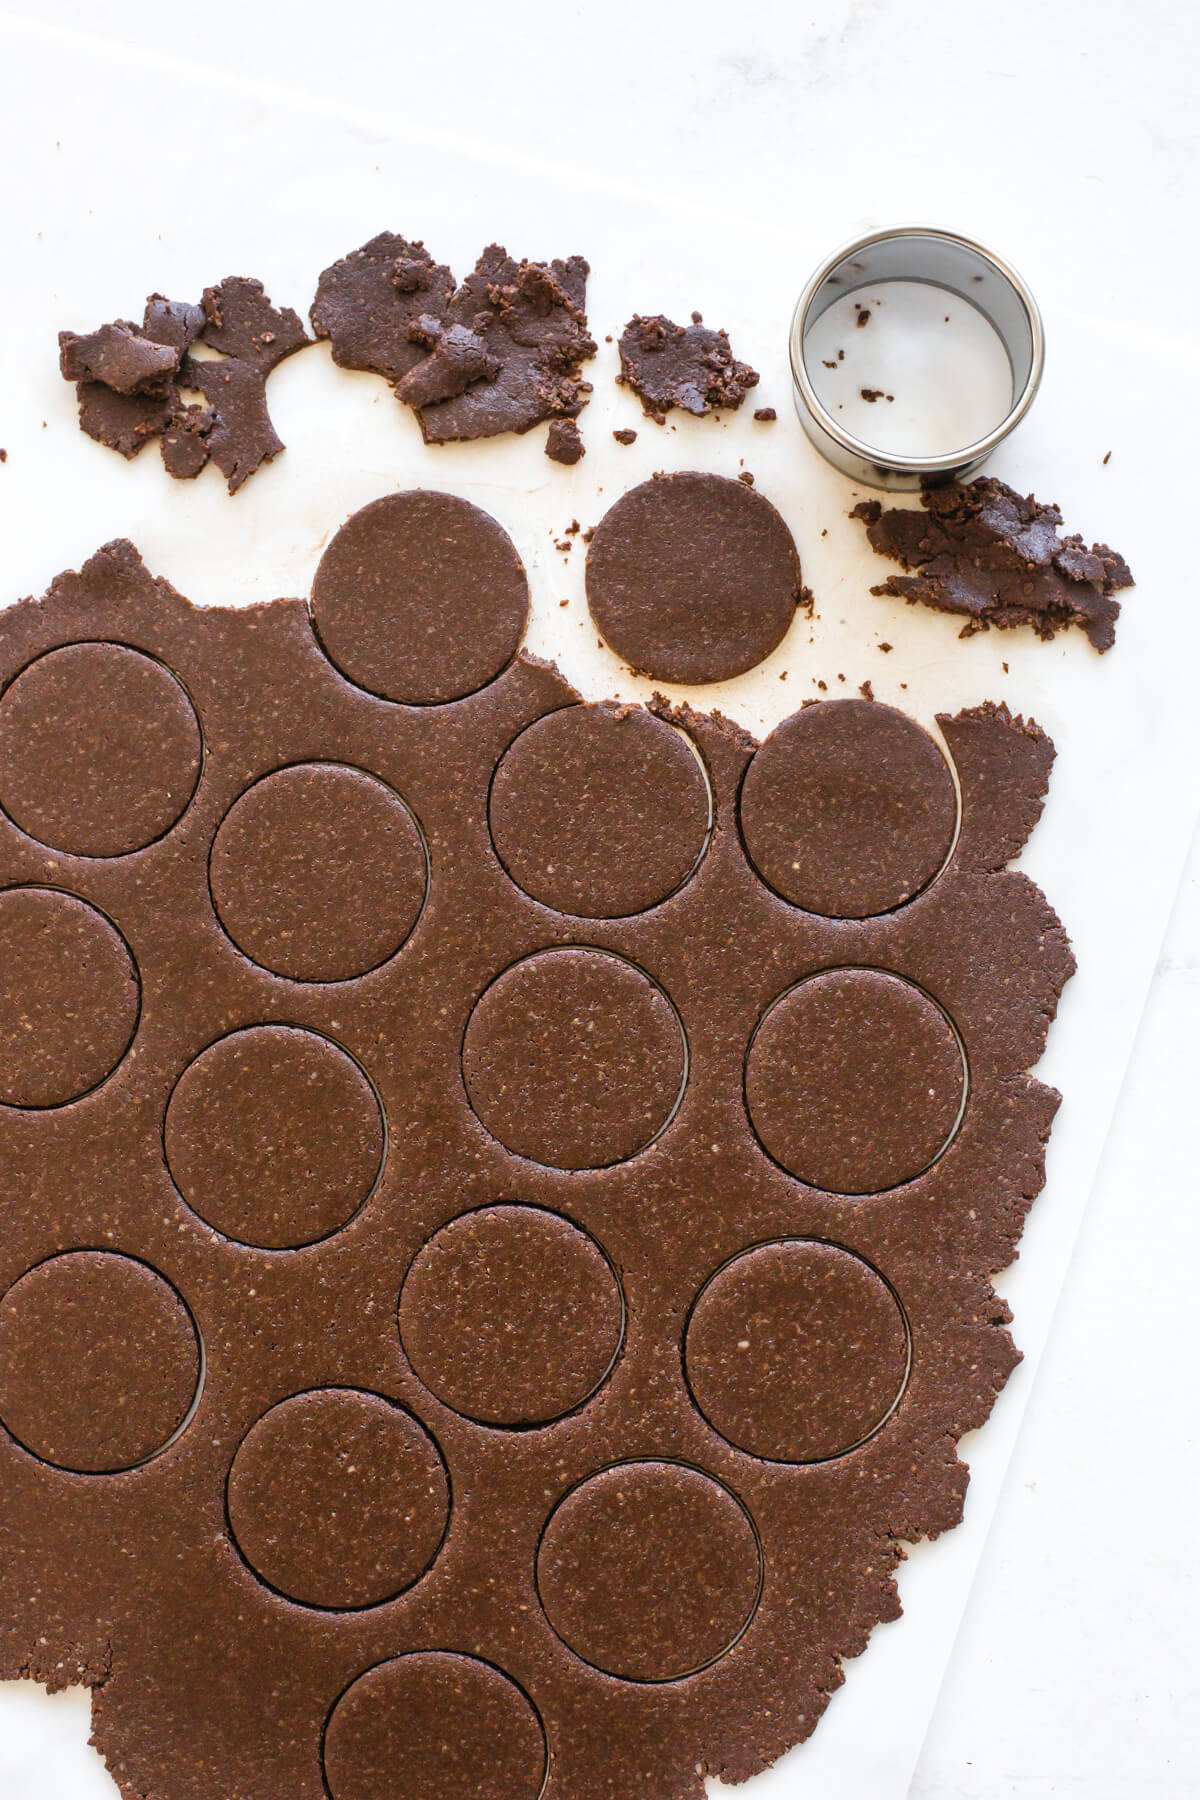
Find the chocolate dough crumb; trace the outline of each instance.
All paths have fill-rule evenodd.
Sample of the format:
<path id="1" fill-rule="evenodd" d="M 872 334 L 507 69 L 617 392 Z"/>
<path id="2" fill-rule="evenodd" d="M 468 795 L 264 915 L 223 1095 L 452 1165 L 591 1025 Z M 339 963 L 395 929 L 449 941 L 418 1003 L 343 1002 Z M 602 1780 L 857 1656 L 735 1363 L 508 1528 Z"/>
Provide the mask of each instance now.
<path id="1" fill-rule="evenodd" d="M 775 408 L 769 406 L 760 408 L 754 411 L 753 418 L 756 422 L 774 422 L 777 418 L 777 413 Z"/>
<path id="2" fill-rule="evenodd" d="M 890 653 L 894 646 L 889 642 L 885 641 L 881 641 L 877 646 L 880 651 L 884 653 Z"/>
<path id="3" fill-rule="evenodd" d="M 0 448 L 0 464 L 6 463 L 8 459 L 8 454 L 7 449 Z"/>
<path id="4" fill-rule="evenodd" d="M 156 293 L 148 297 L 141 327 L 119 319 L 84 337 L 67 331 L 59 334 L 61 373 L 76 384 L 81 429 L 90 437 L 130 459 L 152 438 L 159 438 L 164 467 L 174 478 L 193 479 L 212 457 L 234 493 L 256 469 L 284 448 L 273 428 L 266 407 L 265 378 L 282 360 L 310 341 L 296 312 L 274 307 L 257 280 L 232 277 L 204 291 L 201 303 L 173 302 Z M 196 341 L 221 354 L 204 362 L 187 354 Z M 183 398 L 186 391 L 201 392 L 207 404 L 201 407 Z"/>
<path id="5" fill-rule="evenodd" d="M 856 323 L 858 328 L 862 328 L 869 324 L 872 316 L 870 310 L 865 307 L 860 307 L 857 311 Z"/>
<path id="6" fill-rule="evenodd" d="M 1102 466 L 1107 466 L 1112 456 L 1112 451 L 1108 450 L 1105 454 L 1102 460 Z"/>
<path id="7" fill-rule="evenodd" d="M 585 449 L 575 418 L 560 418 L 552 421 L 548 431 L 545 452 L 550 459 L 568 466 L 578 463 L 585 454 Z"/>
<path id="8" fill-rule="evenodd" d="M 753 487 L 755 482 L 754 475 L 749 471 L 743 469 L 739 473 L 737 479 L 748 486 Z"/>
<path id="9" fill-rule="evenodd" d="M 616 380 L 639 394 L 645 415 L 661 425 L 667 413 L 677 406 L 697 417 L 725 409 L 739 409 L 749 389 L 759 384 L 758 372 L 733 357 L 727 332 L 704 327 L 697 313 L 691 325 L 682 328 L 664 316 L 634 316 L 623 331 L 619 344 L 621 371 Z"/>
<path id="10" fill-rule="evenodd" d="M 838 363 L 845 361 L 845 349 L 839 348 L 836 354 Z"/>
<path id="11" fill-rule="evenodd" d="M 816 684 L 821 691 L 828 691 L 827 684 L 824 680 L 817 680 Z"/>
<path id="12" fill-rule="evenodd" d="M 1100 653 L 1112 646 L 1120 604 L 1111 596 L 1134 583 L 1126 560 L 1103 543 L 1087 547 L 1078 535 L 1059 537 L 1060 509 L 1020 495 L 995 478 L 981 478 L 968 485 L 954 484 L 922 491 L 922 511 L 883 508 L 877 500 L 861 502 L 850 514 L 865 523 L 872 547 L 913 573 L 891 577 L 870 592 L 922 603 L 940 611 L 967 615 L 966 636 L 994 625 L 1002 630 L 1028 624 L 1045 641 L 1072 625 L 1079 626 Z"/>
<path id="13" fill-rule="evenodd" d="M 866 401 L 874 403 L 879 399 L 884 397 L 884 391 L 882 390 L 864 387 L 860 389 L 861 397 Z"/>
<path id="14" fill-rule="evenodd" d="M 835 370 L 838 366 L 837 360 L 826 360 L 822 359 L 822 366 L 828 369 Z"/>
<path id="15" fill-rule="evenodd" d="M 860 684 L 859 691 L 864 700 L 871 701 L 875 698 L 870 680 L 865 680 Z"/>
<path id="16" fill-rule="evenodd" d="M 623 445 L 629 445 L 636 441 L 638 434 L 636 430 L 631 428 L 622 428 L 613 431 L 612 435 L 615 441 Z"/>

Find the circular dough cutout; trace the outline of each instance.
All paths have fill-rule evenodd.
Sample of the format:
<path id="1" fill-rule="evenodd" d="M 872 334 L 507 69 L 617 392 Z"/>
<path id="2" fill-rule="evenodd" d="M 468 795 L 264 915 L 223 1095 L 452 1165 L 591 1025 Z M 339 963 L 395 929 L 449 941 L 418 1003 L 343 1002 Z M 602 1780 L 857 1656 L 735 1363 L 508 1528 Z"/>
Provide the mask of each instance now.
<path id="1" fill-rule="evenodd" d="M 66 1105 L 94 1089 L 112 1073 L 133 1040 L 140 1009 L 139 981 L 132 955 L 116 928 L 95 908 L 73 894 L 47 888 L 21 887 L 0 891 L 0 1105 L 41 1110 Z"/>
<path id="2" fill-rule="evenodd" d="M 542 1165 L 571 1170 L 606 1167 L 632 1157 L 656 1139 L 676 1111 L 686 1076 L 686 1045 L 676 1011 L 660 988 L 642 971 L 618 956 L 592 948 L 572 947 L 538 951 L 499 975 L 482 995 L 468 1021 L 461 1057 L 469 1102 L 482 1123 L 505 1147 Z"/>
<path id="3" fill-rule="evenodd" d="M 736 1447 L 763 1459 L 796 1464 L 827 1460 L 857 1448 L 890 1418 L 907 1381 L 910 1340 L 906 1320 L 892 1289 L 866 1261 L 839 1245 L 808 1240 L 786 1240 L 749 1249 L 718 1270 L 697 1296 L 686 1332 L 685 1367 L 691 1394 L 714 1429 Z"/>
<path id="4" fill-rule="evenodd" d="M 357 511 L 337 533 L 321 559 L 312 588 L 312 617 L 319 640 L 335 666 L 354 684 L 391 701 L 413 705 L 440 704 L 465 697 L 492 682 L 515 656 L 525 631 L 529 602 L 525 571 L 513 543 L 494 518 L 458 496 L 434 491 L 414 490 L 384 497 Z"/>
<path id="5" fill-rule="evenodd" d="M 166 1157 L 174 1182 L 192 1210 L 222 1235 L 256 1248 L 281 1249 L 303 1246 L 332 1235 L 355 1215 L 376 1184 L 384 1153 L 384 1124 L 378 1099 L 359 1065 L 339 1046 L 309 1030 L 274 1024 L 240 1029 L 208 1047 L 183 1071 L 168 1103 L 163 1134 Z"/>
<path id="6" fill-rule="evenodd" d="M 786 720 L 762 743 L 746 773 L 739 803 L 744 842 L 755 867 L 773 889 L 794 905 L 830 918 L 863 918 L 893 910 L 913 898 L 938 875 L 950 851 L 957 825 L 957 795 L 947 762 L 930 735 L 906 715 L 882 703 L 849 699 L 809 705 Z"/>
<path id="7" fill-rule="evenodd" d="M 431 1436 L 411 1413 L 376 1394 L 330 1387 L 297 1394 L 275 1406 L 254 1425 L 236 1452 L 228 1480 L 228 1514 L 233 1537 L 251 1570 L 270 1587 L 300 1604 L 333 1611 L 377 1606 L 413 1586 L 431 1566 L 444 1538 L 449 1515 L 449 1484 L 443 1459 Z"/>
<path id="8" fill-rule="evenodd" d="M 624 1322 L 624 1300 L 614 1269 L 594 1239 L 561 1215 L 531 1206 L 499 1205 L 459 1216 L 440 1229 L 418 1253 L 405 1280 L 398 1311 L 403 1346 L 419 1377 L 437 1398 L 461 1414 L 484 1424 L 512 1427 L 544 1424 L 583 1405 L 604 1382 L 619 1352 Z"/>
<path id="9" fill-rule="evenodd" d="M 743 483 L 708 473 L 684 472 L 651 479 L 623 495 L 603 517 L 589 546 L 586 569 L 587 602 L 593 621 L 608 645 L 638 673 L 677 684 L 706 684 L 730 679 L 761 663 L 783 639 L 792 621 L 801 591 L 800 565 L 789 529 L 770 501 Z"/>
<path id="10" fill-rule="evenodd" d="M 324 1774 L 332 1800 L 538 1800 L 546 1776 L 546 1743 L 542 1723 L 525 1693 L 497 1668 L 474 1657 L 445 1651 L 418 1651 L 378 1665 L 360 1676 L 337 1701 L 327 1724 L 323 1748 Z"/>
<path id="11" fill-rule="evenodd" d="M 421 913 L 429 880 L 423 834 L 406 803 L 389 787 L 363 770 L 335 763 L 315 762 L 290 766 L 262 777 L 233 804 L 216 833 L 210 863 L 211 892 L 221 922 L 238 949 L 270 972 L 303 982 L 330 982 L 354 979 L 388 961 L 409 937 Z"/>
<path id="12" fill-rule="evenodd" d="M 675 1462 L 635 1461 L 609 1467 L 572 1489 L 551 1515 L 538 1550 L 538 1593 L 551 1624 L 567 1646 L 592 1667 L 625 1680 L 643 1682 L 677 1681 L 708 1666 L 738 1641 L 757 1608 L 763 1573 L 757 1533 L 743 1505 L 721 1484 L 696 1469 Z"/>
<path id="13" fill-rule="evenodd" d="M 966 1069 L 958 1036 L 944 1012 L 914 984 L 881 969 L 853 968 L 828 971 L 802 981 L 769 1007 L 752 1038 L 746 1064 L 746 1099 L 752 1123 L 766 1151 L 787 1171 L 814 1188 L 855 1196 L 885 1191 L 916 1178 L 939 1157 L 956 1131 L 965 1095 Z"/>
<path id="14" fill-rule="evenodd" d="M 55 1255 L 23 1275 L 0 1300 L 0 1420 L 15 1439 L 40 1461 L 78 1473 L 99 1474 L 134 1468 L 172 1443 L 193 1408 L 201 1373 L 201 1352 L 193 1319 L 179 1294 L 161 1275 L 140 1261 L 109 1251 L 81 1250 Z"/>
<path id="15" fill-rule="evenodd" d="M 535 900 L 566 914 L 609 919 L 639 913 L 667 899 L 687 881 L 703 854 L 711 821 L 708 785 L 698 757 L 682 734 L 641 708 L 605 704 L 569 706 L 537 720 L 514 741 L 497 767 L 490 798 L 489 819 L 495 849 L 512 879 Z"/>
<path id="16" fill-rule="evenodd" d="M 89 640 L 47 652 L 19 673 L 0 699 L 0 805 L 21 830 L 42 843 L 72 855 L 113 858 L 143 848 L 165 834 L 188 807 L 199 778 L 202 748 L 200 727 L 193 706 L 179 681 L 156 660 L 124 645 Z"/>

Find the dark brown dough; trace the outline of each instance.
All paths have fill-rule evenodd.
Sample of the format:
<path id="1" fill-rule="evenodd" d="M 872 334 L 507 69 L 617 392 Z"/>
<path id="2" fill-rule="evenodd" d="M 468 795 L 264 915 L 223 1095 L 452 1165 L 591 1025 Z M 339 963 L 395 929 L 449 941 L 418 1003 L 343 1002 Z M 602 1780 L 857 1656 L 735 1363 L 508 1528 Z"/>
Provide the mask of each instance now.
<path id="1" fill-rule="evenodd" d="M 761 1588 L 761 1557 L 753 1524 L 734 1495 L 703 1472 L 674 1462 L 648 1460 L 617 1465 L 597 1473 L 566 1496 L 548 1521 L 538 1552 L 538 1593 L 551 1624 L 568 1647 L 593 1667 L 632 1682 L 670 1682 L 698 1672 L 735 1645 L 755 1612 Z"/>
<path id="2" fill-rule="evenodd" d="M 800 566 L 790 532 L 773 505 L 738 482 L 707 473 L 687 472 L 653 479 L 628 492 L 603 516 L 589 548 L 586 570 L 587 599 L 592 618 L 607 643 L 637 671 L 671 683 L 698 684 L 727 680 L 755 666 L 774 650 L 788 630 L 801 596 Z"/>
<path id="3" fill-rule="evenodd" d="M 378 1101 L 361 1069 L 336 1044 L 311 1032 L 277 1024 L 245 1028 L 218 1040 L 187 1065 L 173 1091 L 165 1115 L 164 1148 L 171 1174 L 184 1199 L 212 1228 L 241 1243 L 273 1249 L 292 1248 L 318 1241 L 343 1227 L 369 1196 L 379 1175 L 384 1151 L 384 1131 Z"/>
<path id="4" fill-rule="evenodd" d="M 51 1109 L 75 1100 L 105 1080 L 128 1049 L 139 1014 L 137 973 L 125 942 L 101 912 L 73 894 L 31 885 L 0 890 L 0 1106 Z"/>
<path id="5" fill-rule="evenodd" d="M 60 369 L 64 379 L 74 382 L 97 382 L 122 395 L 166 393 L 168 378 L 179 368 L 179 351 L 146 338 L 135 326 L 117 320 L 86 336 L 67 331 L 59 333 Z"/>
<path id="6" fill-rule="evenodd" d="M 546 1775 L 546 1746 L 541 1724 L 526 1695 L 494 1666 L 475 1658 L 441 1651 L 421 1651 L 380 1664 L 361 1676 L 338 1701 L 326 1731 L 324 1761 L 331 1800 L 538 1800 Z"/>
<path id="7" fill-rule="evenodd" d="M 629 1158 L 648 1145 L 669 1120 L 680 1096 L 687 1057 L 678 1019 L 669 1001 L 646 974 L 626 961 L 595 949 L 562 947 L 522 960 L 493 981 L 470 1017 L 463 1043 L 463 1072 L 471 1104 L 484 1125 L 512 1152 L 559 1169 L 599 1168 Z"/>
<path id="8" fill-rule="evenodd" d="M 0 1672 L 93 1688 L 93 1736 L 127 1800 L 703 1800 L 705 1779 L 744 1780 L 807 1736 L 875 1624 L 899 1612 L 894 1576 L 906 1543 L 957 1523 L 967 1481 L 955 1440 L 983 1422 L 1017 1357 L 990 1277 L 1012 1258 L 1042 1167 L 1058 1096 L 1029 1077 L 1073 962 L 1062 927 L 1032 882 L 1007 868 L 1040 809 L 1053 749 L 1038 728 L 991 705 L 940 722 L 961 782 L 963 820 L 946 866 L 906 905 L 862 920 L 822 917 L 783 900 L 746 857 L 737 800 L 758 745 L 729 721 L 687 709 L 589 709 L 556 670 L 517 651 L 525 582 L 507 539 L 484 521 L 483 595 L 471 620 L 435 613 L 409 671 L 434 662 L 454 702 L 417 707 L 378 697 L 378 663 L 413 640 L 412 616 L 377 607 L 390 557 L 341 566 L 348 679 L 300 599 L 235 610 L 190 607 L 119 541 L 0 618 L 0 690 L 69 645 L 105 639 L 148 659 L 186 692 L 203 736 L 200 781 L 172 825 L 145 847 L 96 858 L 46 846 L 0 812 Z M 512 792 L 560 819 L 570 904 L 650 902 L 644 911 L 582 920 L 526 893 L 497 858 L 488 818 L 511 755 Z M 412 552 L 438 567 L 482 517 L 452 501 L 423 509 Z M 78 1255 L 91 1279 L 15 1318 L 26 1280 Z M 131 689 L 130 744 L 146 739 L 161 685 Z M 86 780 L 56 817 L 64 839 L 97 816 Z M 911 1175 L 901 1190 L 867 1197 L 808 1186 L 799 1173 L 857 1187 Z M 127 1258 L 142 1297 L 127 1301 L 95 1273 Z M 82 1476 L 49 1465 L 54 1455 L 146 1466 Z M 157 764 L 110 797 L 104 819 L 126 818 Z M 475 651 L 508 594 L 510 648 Z M 637 798 L 681 781 L 675 826 Z M 711 831 L 694 863 L 707 812 L 684 733 L 712 786 Z M 571 769 L 593 797 L 594 844 L 572 796 Z M 602 801 L 627 728 L 619 779 L 632 804 Z M 533 840 L 531 882 L 558 878 Z M 835 997 L 813 1042 L 812 998 Z M 542 729 L 553 754 L 530 773 Z"/>
<path id="9" fill-rule="evenodd" d="M 718 1271 L 697 1299 L 685 1339 L 686 1373 L 694 1399 L 715 1429 L 736 1446 L 765 1459 L 790 1463 L 815 1462 L 846 1454 L 867 1439 L 891 1414 L 907 1380 L 909 1349 L 906 1321 L 893 1292 L 870 1265 L 836 1244 L 788 1239 L 749 1250 Z"/>
<path id="10" fill-rule="evenodd" d="M 122 645 L 94 642 L 69 645 L 40 658 L 19 674 L 0 699 L 0 806 L 32 837 L 56 849 L 84 856 L 118 856 L 152 844 L 176 823 L 194 792 L 200 769 L 201 739 L 195 712 L 179 682 L 156 662 Z"/>
<path id="11" fill-rule="evenodd" d="M 588 332 L 585 307 L 588 264 L 580 255 L 545 263 L 515 260 L 501 245 L 488 245 L 450 302 L 447 318 L 482 332 L 489 350 L 500 364 L 493 377 L 473 383 L 461 394 L 419 409 L 418 418 L 427 444 L 478 439 L 509 431 L 522 433 L 547 420 L 574 418 L 584 407 L 591 387 L 580 378 L 581 364 L 595 354 L 596 346 Z"/>
<path id="12" fill-rule="evenodd" d="M 251 364 L 231 357 L 209 362 L 187 357 L 180 373 L 181 385 L 202 393 L 210 413 L 202 439 L 207 453 L 225 478 L 231 495 L 264 463 L 273 459 L 284 447 L 269 417 L 263 374 Z M 169 472 L 176 473 L 177 459 L 186 454 L 182 445 L 173 445 L 168 462 Z"/>
<path id="13" fill-rule="evenodd" d="M 1111 596 L 1134 583 L 1126 560 L 1104 543 L 1087 546 L 1080 536 L 1059 537 L 1062 516 L 1057 506 L 1040 503 L 989 476 L 963 486 L 955 483 L 921 491 L 922 511 L 882 508 L 880 501 L 860 502 L 850 515 L 864 522 L 873 548 L 915 574 L 891 577 L 870 591 L 877 596 L 892 595 L 939 610 L 968 616 L 962 636 L 994 626 L 1003 629 L 1027 625 L 1045 640 L 1076 624 L 1100 653 L 1112 646 L 1121 605 Z"/>
<path id="14" fill-rule="evenodd" d="M 489 819 L 495 848 L 511 877 L 533 898 L 564 913 L 601 918 L 635 914 L 664 901 L 684 883 L 702 855 L 709 829 L 709 797 L 703 769 L 689 739 L 640 708 L 607 703 L 561 709 L 532 724 L 509 748 L 497 769 L 490 796 Z"/>
<path id="15" fill-rule="evenodd" d="M 0 1301 L 0 1422 L 31 1455 L 55 1467 L 85 1474 L 130 1469 L 163 1449 L 184 1421 L 195 1395 L 201 1368 L 195 1328 L 178 1293 L 150 1267 L 128 1257 L 94 1249 L 50 1257 L 19 1278 Z"/>
<path id="16" fill-rule="evenodd" d="M 409 335 L 409 327 L 424 315 L 443 320 L 455 286 L 449 267 L 435 263 L 423 244 L 383 232 L 322 272 L 310 315 L 316 338 L 330 340 L 333 360 L 342 367 L 376 373 L 396 383 L 427 356 L 427 346 Z"/>
<path id="17" fill-rule="evenodd" d="M 121 394 L 97 382 L 77 383 L 76 391 L 79 407 L 80 426 L 85 434 L 131 460 L 152 438 L 161 437 L 171 423 L 175 410 L 172 400 L 160 396 L 143 394 Z"/>
<path id="18" fill-rule="evenodd" d="M 572 466 L 579 462 L 586 452 L 577 424 L 573 418 L 560 418 L 552 420 L 547 435 L 546 454 L 550 459 L 567 466 Z"/>
<path id="19" fill-rule="evenodd" d="M 428 863 L 419 827 L 402 798 L 364 771 L 329 762 L 292 765 L 262 777 L 235 802 L 216 833 L 211 858 L 211 890 L 220 920 L 241 951 L 268 970 L 304 982 L 344 981 L 374 969 L 394 955 L 412 931 L 425 899 Z"/>
<path id="20" fill-rule="evenodd" d="M 387 699 L 412 705 L 431 705 L 459 699 L 495 679 L 519 648 L 528 616 L 528 591 L 524 570 L 510 539 L 492 517 L 456 496 L 419 490 L 386 497 L 360 510 L 337 533 L 322 558 L 314 581 L 312 608 L 315 627 L 329 656 L 351 681 Z"/>
<path id="21" fill-rule="evenodd" d="M 302 1605 L 334 1610 L 357 1610 L 390 1600 L 420 1579 L 438 1552 L 448 1524 L 450 1495 L 444 1463 L 433 1440 L 413 1415 L 379 1395 L 335 1387 L 290 1396 L 254 1424 L 234 1456 L 228 1483 L 228 1521 L 239 1549 L 253 1573 L 271 1588 Z"/>
<path id="22" fill-rule="evenodd" d="M 149 296 L 142 327 L 119 320 L 85 337 L 67 331 L 59 333 L 61 373 L 77 383 L 81 428 L 91 437 L 131 459 L 152 436 L 160 439 L 164 467 L 175 478 L 193 479 L 211 458 L 226 477 L 230 494 L 284 447 L 273 428 L 266 406 L 265 377 L 285 358 L 310 341 L 296 312 L 274 307 L 257 280 L 231 276 L 217 286 L 205 289 L 200 305 Z M 216 362 L 188 354 L 197 341 L 220 354 Z M 200 407 L 185 397 L 190 390 L 202 393 L 207 404 Z"/>
<path id="23" fill-rule="evenodd" d="M 957 822 L 957 803 L 951 771 L 931 737 L 907 716 L 881 703 L 847 699 L 811 705 L 790 717 L 767 738 L 749 766 L 740 798 L 740 819 L 748 854 L 766 881 L 791 903 L 833 918 L 860 918 L 882 913 L 907 902 L 935 876 L 949 854 Z"/>
<path id="24" fill-rule="evenodd" d="M 204 289 L 201 305 L 206 320 L 199 334 L 202 341 L 225 356 L 253 368 L 264 378 L 284 359 L 310 342 L 299 316 L 291 308 L 276 309 L 267 297 L 260 281 L 241 277 L 228 277 L 220 285 Z"/>
<path id="25" fill-rule="evenodd" d="M 580 368 L 597 348 L 588 333 L 585 307 L 588 264 L 580 255 L 545 263 L 515 260 L 496 243 L 483 250 L 474 269 L 457 288 L 447 266 L 434 263 L 424 246 L 385 232 L 323 271 L 311 315 L 316 335 L 331 339 L 334 359 L 344 366 L 380 373 L 393 383 L 398 399 L 415 408 L 426 443 L 474 440 L 510 431 L 521 433 L 548 419 L 553 422 L 546 453 L 563 462 L 578 461 L 584 450 L 577 432 L 566 427 L 585 405 L 592 388 L 580 378 Z"/>
<path id="26" fill-rule="evenodd" d="M 399 1322 L 404 1349 L 424 1383 L 444 1404 L 481 1423 L 512 1427 L 543 1423 L 576 1409 L 594 1394 L 609 1372 L 620 1348 L 624 1310 L 620 1285 L 608 1261 L 594 1241 L 561 1215 L 528 1206 L 502 1205 L 453 1219 L 424 1246 L 409 1270 L 400 1299 Z"/>
<path id="27" fill-rule="evenodd" d="M 618 346 L 621 366 L 618 382 L 638 393 L 645 415 L 660 424 L 676 405 L 697 416 L 740 407 L 747 393 L 760 382 L 758 372 L 733 357 L 727 332 L 704 327 L 700 314 L 693 314 L 692 324 L 680 326 L 664 316 L 635 316 L 623 330 Z"/>
<path id="28" fill-rule="evenodd" d="M 751 1119 L 767 1151 L 796 1177 L 814 1187 L 849 1195 L 873 1193 L 895 1187 L 920 1175 L 945 1148 L 958 1120 L 965 1084 L 962 1054 L 952 1026 L 934 1003 L 915 986 L 877 968 L 828 970 L 801 983 L 769 1009 L 752 1039 L 746 1066 L 746 1097 Z"/>

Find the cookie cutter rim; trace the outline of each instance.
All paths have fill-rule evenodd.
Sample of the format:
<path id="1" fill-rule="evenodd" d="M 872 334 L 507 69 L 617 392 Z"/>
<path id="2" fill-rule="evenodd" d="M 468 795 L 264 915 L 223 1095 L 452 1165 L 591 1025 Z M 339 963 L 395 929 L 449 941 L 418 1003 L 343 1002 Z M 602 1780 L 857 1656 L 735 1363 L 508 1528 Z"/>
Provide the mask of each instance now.
<path id="1" fill-rule="evenodd" d="M 790 328 L 789 349 L 794 402 L 806 435 L 827 461 L 844 473 L 872 487 L 901 491 L 958 479 L 976 470 L 1025 417 L 1038 391 L 1044 367 L 1045 343 L 1041 314 L 1029 286 L 1012 266 L 977 241 L 941 227 L 907 223 L 880 229 L 854 239 L 838 248 L 813 272 L 797 303 Z M 842 428 L 820 401 L 808 376 L 804 343 L 809 329 L 840 296 L 869 284 L 905 280 L 942 288 L 971 305 L 986 318 L 1004 346 L 1013 378 L 1013 400 L 1007 413 L 987 435 L 936 456 L 886 452 Z M 880 263 L 886 269 L 890 250 L 903 273 L 878 273 Z M 826 287 L 834 290 L 817 306 Z M 1001 304 L 983 304 L 988 297 Z"/>

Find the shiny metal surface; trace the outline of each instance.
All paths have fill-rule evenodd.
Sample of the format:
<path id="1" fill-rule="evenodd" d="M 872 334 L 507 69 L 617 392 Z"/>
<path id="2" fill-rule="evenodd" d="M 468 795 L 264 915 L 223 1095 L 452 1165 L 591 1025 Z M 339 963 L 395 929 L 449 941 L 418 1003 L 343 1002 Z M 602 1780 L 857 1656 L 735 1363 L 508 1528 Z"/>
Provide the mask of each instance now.
<path id="1" fill-rule="evenodd" d="M 878 230 L 841 247 L 814 272 L 797 303 L 790 332 L 790 359 L 796 408 L 809 439 L 833 466 L 863 484 L 890 490 L 909 490 L 967 476 L 977 469 L 1026 414 L 1036 394 L 1044 363 L 1044 332 L 1037 304 L 1020 274 L 993 253 L 962 235 L 931 226 L 905 225 Z M 1005 417 L 985 436 L 966 446 L 949 446 L 940 455 L 907 455 L 884 451 L 844 430 L 821 403 L 810 381 L 804 352 L 811 327 L 833 303 L 856 289 L 897 281 L 917 282 L 946 289 L 974 307 L 990 322 L 1005 347 L 1012 375 L 1012 403 Z"/>

